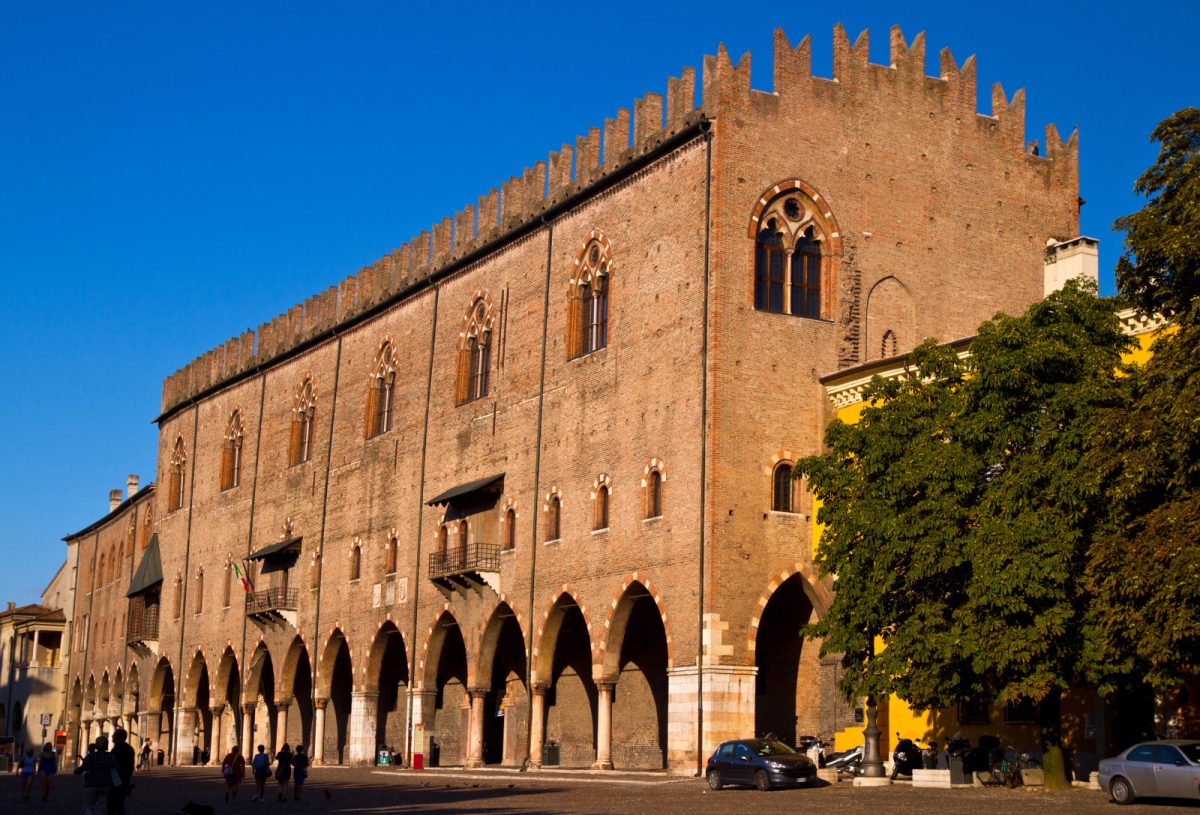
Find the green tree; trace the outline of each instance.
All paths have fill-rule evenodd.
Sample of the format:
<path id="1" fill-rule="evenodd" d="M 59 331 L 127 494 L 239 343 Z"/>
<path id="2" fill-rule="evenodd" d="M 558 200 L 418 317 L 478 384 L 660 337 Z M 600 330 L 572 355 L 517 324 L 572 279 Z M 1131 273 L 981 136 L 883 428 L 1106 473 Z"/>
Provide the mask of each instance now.
<path id="1" fill-rule="evenodd" d="M 806 633 L 823 639 L 822 654 L 842 653 L 841 690 L 848 699 L 894 693 L 918 709 L 943 708 L 973 697 L 1001 703 L 1025 699 L 1052 703 L 1076 675 L 1080 664 L 1080 630 L 1086 609 L 1080 580 L 1094 525 L 1103 516 L 1102 503 L 1081 470 L 1091 425 L 1100 412 L 1120 403 L 1124 387 L 1118 375 L 1120 356 L 1128 344 L 1110 303 L 1096 298 L 1093 287 L 1070 284 L 1018 317 L 999 315 L 981 327 L 964 361 L 952 349 L 929 342 L 915 350 L 908 378 L 872 381 L 865 396 L 869 403 L 855 425 L 834 421 L 825 435 L 829 451 L 798 464 L 822 503 L 819 520 L 826 525 L 816 557 L 823 573 L 836 575 L 836 597 L 827 614 Z M 1053 726 L 1046 743 L 1058 742 Z"/>
<path id="2" fill-rule="evenodd" d="M 1124 252 L 1116 267 L 1117 287 L 1145 314 L 1160 314 L 1179 323 L 1196 322 L 1200 317 L 1197 307 L 1200 302 L 1200 109 L 1188 107 L 1161 121 L 1150 137 L 1161 145 L 1159 158 L 1136 182 L 1135 191 L 1148 198 L 1146 205 L 1137 212 L 1116 220 L 1115 228 L 1125 231 Z"/>
<path id="3" fill-rule="evenodd" d="M 1088 651 L 1091 678 L 1105 688 L 1144 680 L 1160 691 L 1194 678 L 1200 673 L 1200 109 L 1187 108 L 1162 121 L 1151 137 L 1162 145 L 1157 161 L 1139 179 L 1134 189 L 1149 198 L 1142 210 L 1117 221 L 1116 226 L 1126 230 L 1126 253 L 1117 266 L 1118 289 L 1146 316 L 1165 315 L 1175 324 L 1155 342 L 1149 363 L 1128 372 L 1129 407 L 1105 411 L 1097 425 L 1088 461 L 1096 493 L 1112 498 L 1112 514 L 1092 550 L 1085 579 L 1094 600 L 1090 612 Z"/>

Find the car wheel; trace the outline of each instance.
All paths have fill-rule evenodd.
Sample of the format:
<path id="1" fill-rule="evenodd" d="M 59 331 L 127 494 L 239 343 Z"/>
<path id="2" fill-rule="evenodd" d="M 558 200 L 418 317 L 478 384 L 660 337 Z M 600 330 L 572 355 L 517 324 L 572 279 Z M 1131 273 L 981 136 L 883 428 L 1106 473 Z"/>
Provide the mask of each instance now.
<path id="1" fill-rule="evenodd" d="M 1129 804 L 1134 802 L 1135 796 L 1133 789 L 1130 783 L 1122 777 L 1118 777 L 1113 779 L 1110 785 L 1110 794 L 1114 802 L 1121 804 Z"/>
<path id="2" fill-rule="evenodd" d="M 765 770 L 760 770 L 755 773 L 754 779 L 756 788 L 760 791 L 769 791 L 771 788 L 770 780 L 768 775 Z"/>
<path id="3" fill-rule="evenodd" d="M 714 791 L 722 789 L 723 784 L 719 770 L 708 770 L 707 777 L 708 786 Z"/>

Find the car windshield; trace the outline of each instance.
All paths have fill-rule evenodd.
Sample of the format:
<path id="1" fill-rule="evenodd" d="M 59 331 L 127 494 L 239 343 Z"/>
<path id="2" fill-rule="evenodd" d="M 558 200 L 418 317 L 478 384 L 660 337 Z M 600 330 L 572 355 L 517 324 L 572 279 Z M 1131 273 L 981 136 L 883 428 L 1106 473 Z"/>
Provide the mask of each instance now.
<path id="1" fill-rule="evenodd" d="M 1193 763 L 1200 763 L 1200 743 L 1178 744 L 1178 748 L 1182 751 L 1189 761 Z"/>
<path id="2" fill-rule="evenodd" d="M 759 756 L 766 756 L 782 754 L 795 754 L 796 751 L 790 747 L 778 741 L 772 740 L 757 740 L 748 742 L 748 746 Z"/>

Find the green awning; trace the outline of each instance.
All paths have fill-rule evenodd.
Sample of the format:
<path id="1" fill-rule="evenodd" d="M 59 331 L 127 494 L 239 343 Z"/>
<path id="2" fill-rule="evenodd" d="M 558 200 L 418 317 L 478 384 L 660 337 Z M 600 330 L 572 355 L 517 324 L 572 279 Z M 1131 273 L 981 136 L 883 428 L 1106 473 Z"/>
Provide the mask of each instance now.
<path id="1" fill-rule="evenodd" d="M 157 532 L 151 536 L 150 542 L 132 579 L 126 595 L 128 597 L 132 597 L 158 585 L 163 582 L 163 577 Z"/>
<path id="2" fill-rule="evenodd" d="M 260 560 L 268 558 L 274 555 L 282 554 L 294 547 L 299 547 L 302 541 L 302 537 L 296 537 L 274 544 L 270 545 L 256 551 L 248 556 L 248 560 Z"/>

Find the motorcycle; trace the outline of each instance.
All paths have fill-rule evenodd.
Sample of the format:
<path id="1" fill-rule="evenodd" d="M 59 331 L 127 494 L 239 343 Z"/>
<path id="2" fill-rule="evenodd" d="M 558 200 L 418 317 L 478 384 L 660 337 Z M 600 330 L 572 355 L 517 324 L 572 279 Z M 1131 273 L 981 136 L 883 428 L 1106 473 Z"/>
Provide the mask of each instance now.
<path id="1" fill-rule="evenodd" d="M 832 753 L 826 758 L 825 767 L 837 770 L 839 778 L 843 775 L 856 776 L 862 775 L 862 759 L 863 749 L 861 745 L 849 750 Z"/>
<path id="2" fill-rule="evenodd" d="M 893 760 L 893 768 L 891 776 L 893 780 L 899 775 L 911 776 L 913 769 L 920 766 L 920 752 L 912 740 L 905 738 L 900 738 L 897 733 L 898 742 L 892 756 Z"/>

